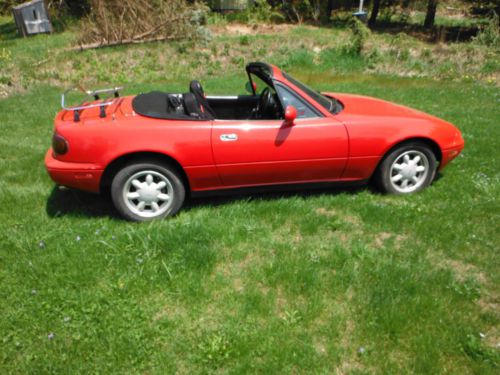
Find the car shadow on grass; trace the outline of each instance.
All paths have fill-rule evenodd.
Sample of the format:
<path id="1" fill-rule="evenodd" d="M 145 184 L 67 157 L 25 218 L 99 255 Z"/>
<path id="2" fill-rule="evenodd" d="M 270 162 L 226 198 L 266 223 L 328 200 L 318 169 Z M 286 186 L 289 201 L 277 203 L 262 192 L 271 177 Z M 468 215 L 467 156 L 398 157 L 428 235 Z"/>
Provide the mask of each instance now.
<path id="1" fill-rule="evenodd" d="M 307 188 L 292 186 L 294 187 L 279 188 L 273 187 L 256 190 L 252 189 L 221 191 L 214 192 L 207 195 L 188 198 L 185 202 L 182 211 L 186 212 L 201 207 L 214 207 L 221 206 L 244 200 L 246 201 L 256 199 L 269 201 L 282 198 L 295 197 L 300 197 L 305 198 L 323 195 L 351 194 L 355 194 L 363 190 L 372 189 L 365 186 L 336 186 Z M 89 193 L 57 186 L 53 188 L 46 204 L 46 211 L 49 217 L 54 218 L 67 216 L 95 218 L 106 217 L 114 219 L 123 220 L 114 207 L 109 193 L 99 194 Z"/>
<path id="2" fill-rule="evenodd" d="M 55 186 L 52 191 L 46 203 L 46 211 L 49 217 L 56 218 L 66 216 L 73 216 L 94 218 L 105 217 L 109 217 L 119 219 L 120 217 L 113 205 L 109 194 L 96 194 Z"/>
<path id="3" fill-rule="evenodd" d="M 298 197 L 305 198 L 313 197 L 323 195 L 356 194 L 363 190 L 372 189 L 367 186 L 336 186 L 314 187 L 299 186 L 276 187 L 272 186 L 255 189 L 241 189 L 225 191 L 217 191 L 204 196 L 195 196 L 186 201 L 183 210 L 186 211 L 200 207 L 213 207 L 225 205 L 244 200 L 246 201 L 255 199 L 269 201 L 284 198 Z"/>

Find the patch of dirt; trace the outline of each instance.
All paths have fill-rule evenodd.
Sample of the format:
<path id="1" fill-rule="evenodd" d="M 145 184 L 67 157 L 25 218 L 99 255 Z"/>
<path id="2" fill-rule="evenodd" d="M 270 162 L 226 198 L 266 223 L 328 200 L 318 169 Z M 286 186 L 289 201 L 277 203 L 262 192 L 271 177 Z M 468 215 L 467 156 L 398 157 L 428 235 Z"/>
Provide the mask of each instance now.
<path id="1" fill-rule="evenodd" d="M 235 291 L 239 292 L 243 291 L 245 287 L 244 288 L 244 283 L 242 279 L 238 277 L 235 277 L 233 280 L 232 284 Z"/>
<path id="2" fill-rule="evenodd" d="M 356 215 L 350 214 L 339 214 L 337 210 L 333 209 L 328 209 L 324 207 L 320 207 L 315 210 L 316 213 L 327 217 L 332 217 L 336 216 L 340 218 L 341 220 L 347 223 L 357 227 L 361 226 L 362 222 L 360 218 Z"/>
<path id="3" fill-rule="evenodd" d="M 287 32 L 291 29 L 295 27 L 295 25 L 289 24 L 258 24 L 253 25 L 239 24 L 230 24 L 223 26 L 211 26 L 210 29 L 215 35 L 245 35 L 266 34 L 270 34 L 283 32 Z"/>
<path id="4" fill-rule="evenodd" d="M 364 367 L 359 361 L 357 351 L 358 349 L 353 346 L 352 338 L 355 330 L 355 322 L 352 318 L 348 318 L 345 323 L 345 325 L 342 339 L 341 340 L 341 346 L 345 353 L 342 359 L 342 363 L 336 368 L 335 373 L 340 375 L 341 374 L 350 374 L 354 372 L 365 372 L 366 369 Z M 347 293 L 346 300 L 346 306 L 352 305 L 353 292 L 350 288 Z"/>
<path id="5" fill-rule="evenodd" d="M 9 96 L 8 86 L 3 84 L 0 84 L 0 99 L 1 99 L 5 98 Z"/>
<path id="6" fill-rule="evenodd" d="M 246 256 L 242 260 L 227 259 L 219 263 L 210 277 L 214 280 L 217 276 L 221 276 L 231 285 L 231 289 L 237 292 L 241 292 L 245 290 L 245 271 L 254 264 L 262 262 L 260 258 L 254 251 L 249 250 Z"/>
<path id="7" fill-rule="evenodd" d="M 380 248 L 384 247 L 385 243 L 386 240 L 392 237 L 392 234 L 387 232 L 381 232 L 376 235 L 374 241 L 374 246 L 378 248 Z"/>
<path id="8" fill-rule="evenodd" d="M 455 275 L 459 281 L 465 281 L 469 277 L 473 276 L 477 281 L 484 285 L 487 283 L 487 279 L 483 272 L 479 271 L 477 267 L 471 264 L 462 262 L 461 260 L 445 259 L 440 262 L 440 264 L 443 268 L 447 268 L 452 269 Z"/>
<path id="9" fill-rule="evenodd" d="M 490 347 L 495 349 L 500 350 L 500 329 L 497 327 L 493 327 L 485 333 L 484 339 L 483 339 L 485 344 Z"/>
<path id="10" fill-rule="evenodd" d="M 284 295 L 282 288 L 278 287 L 274 290 L 276 290 L 276 296 L 275 303 L 276 309 L 278 312 L 282 312 L 287 304 L 288 304 L 288 302 Z"/>
<path id="11" fill-rule="evenodd" d="M 187 312 L 185 308 L 182 306 L 178 304 L 176 304 L 172 302 L 173 303 L 166 304 L 157 311 L 152 318 L 153 322 L 155 322 L 166 318 L 170 319 L 178 317 L 182 317 L 186 316 Z"/>
<path id="12" fill-rule="evenodd" d="M 493 293 L 494 294 L 485 294 L 479 299 L 477 303 L 480 307 L 482 311 L 490 313 L 494 315 L 498 318 L 500 315 L 500 298 L 497 294 Z M 496 349 L 500 349 L 500 326 L 494 326 L 483 333 L 484 335 L 483 339 L 485 344 L 490 347 Z"/>
<path id="13" fill-rule="evenodd" d="M 232 259 L 228 259 L 219 263 L 215 269 L 213 276 L 218 274 L 222 275 L 226 277 L 232 277 L 235 275 L 242 275 L 245 269 L 252 263 L 256 262 L 258 259 L 254 252 L 249 251 L 247 255 L 242 259 L 238 261 L 232 261 Z"/>
<path id="14" fill-rule="evenodd" d="M 395 242 L 394 243 L 396 249 L 400 249 L 401 247 L 401 243 L 407 238 L 403 235 L 395 235 L 391 233 L 387 232 L 381 232 L 374 236 L 373 245 L 376 248 L 380 248 L 378 249 L 385 247 L 386 241 L 391 239 Z"/>
<path id="15" fill-rule="evenodd" d="M 443 259 L 438 263 L 442 268 L 451 269 L 458 281 L 464 282 L 468 278 L 473 277 L 483 286 L 487 287 L 489 282 L 485 274 L 478 269 L 475 265 L 458 260 L 452 259 L 448 259 L 443 257 Z M 481 297 L 476 302 L 482 312 L 495 315 L 497 318 L 500 317 L 500 296 L 494 292 L 486 291 L 481 293 Z M 493 326 L 483 333 L 482 341 L 488 346 L 495 349 L 500 349 L 500 328 L 497 326 Z M 490 286 L 490 290 L 495 286 Z"/>
<path id="16" fill-rule="evenodd" d="M 327 353 L 326 345 L 325 340 L 324 338 L 316 338 L 313 343 L 313 345 L 317 353 L 322 356 L 326 355 Z"/>
<path id="17" fill-rule="evenodd" d="M 343 220 L 349 224 L 354 225 L 352 226 L 358 227 L 362 225 L 362 221 L 358 216 L 354 215 L 346 215 L 342 217 Z"/>
<path id="18" fill-rule="evenodd" d="M 321 208 L 318 208 L 314 211 L 318 214 L 321 215 L 328 217 L 332 217 L 337 215 L 337 213 L 335 210 L 331 209 L 327 209 L 323 207 L 319 207 Z"/>

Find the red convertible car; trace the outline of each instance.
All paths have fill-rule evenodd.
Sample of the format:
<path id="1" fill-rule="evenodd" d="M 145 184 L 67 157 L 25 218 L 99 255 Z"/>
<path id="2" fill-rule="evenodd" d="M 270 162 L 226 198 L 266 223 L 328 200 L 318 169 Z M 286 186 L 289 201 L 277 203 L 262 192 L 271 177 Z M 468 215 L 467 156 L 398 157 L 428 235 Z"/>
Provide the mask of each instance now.
<path id="1" fill-rule="evenodd" d="M 66 107 L 63 94 L 63 110 L 56 116 L 52 147 L 46 154 L 45 163 L 49 174 L 56 183 L 69 187 L 97 193 L 109 188 L 115 206 L 121 215 L 129 220 L 142 221 L 174 215 L 182 206 L 186 195 L 216 190 L 273 185 L 332 182 L 356 183 L 373 181 L 383 192 L 401 194 L 417 192 L 431 184 L 437 172 L 460 153 L 465 144 L 459 130 L 450 123 L 413 109 L 370 97 L 337 93 L 319 93 L 274 66 L 264 63 L 250 63 L 247 67 L 249 95 L 237 96 L 206 96 L 198 80 L 190 83 L 190 92 L 184 94 L 155 92 L 120 98 L 117 89 L 86 92 L 94 98 L 76 107 Z M 102 99 L 102 94 L 114 94 Z"/>

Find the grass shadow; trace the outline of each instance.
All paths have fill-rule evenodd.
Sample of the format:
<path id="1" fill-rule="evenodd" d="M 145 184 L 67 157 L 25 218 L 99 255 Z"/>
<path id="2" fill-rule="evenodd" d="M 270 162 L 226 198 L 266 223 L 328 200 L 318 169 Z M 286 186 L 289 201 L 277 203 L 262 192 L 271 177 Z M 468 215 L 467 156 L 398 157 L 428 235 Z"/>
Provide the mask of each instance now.
<path id="1" fill-rule="evenodd" d="M 0 23 L 0 40 L 12 40 L 18 38 L 19 36 L 15 22 L 12 20 L 13 21 L 9 22 Z"/>
<path id="2" fill-rule="evenodd" d="M 479 33 L 480 29 L 478 26 L 474 25 L 469 26 L 453 25 L 436 25 L 429 30 L 422 25 L 391 21 L 378 21 L 377 24 L 372 27 L 372 31 L 383 35 L 384 33 L 394 35 L 401 33 L 407 34 L 421 40 L 432 43 L 443 42 L 469 42 Z"/>

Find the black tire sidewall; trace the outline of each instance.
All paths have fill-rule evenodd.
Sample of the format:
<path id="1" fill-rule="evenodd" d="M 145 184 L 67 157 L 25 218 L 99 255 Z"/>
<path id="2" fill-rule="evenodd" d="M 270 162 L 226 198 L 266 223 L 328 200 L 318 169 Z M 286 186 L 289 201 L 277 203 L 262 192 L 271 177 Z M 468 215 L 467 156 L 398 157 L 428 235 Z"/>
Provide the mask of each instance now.
<path id="1" fill-rule="evenodd" d="M 385 193 L 402 195 L 416 193 L 424 189 L 432 183 L 436 174 L 438 163 L 432 150 L 426 145 L 420 142 L 408 142 L 397 147 L 388 153 L 380 165 L 376 178 L 376 182 L 379 188 Z M 429 165 L 429 172 L 423 184 L 417 189 L 408 193 L 401 192 L 395 189 L 390 182 L 390 170 L 394 161 L 403 153 L 412 150 L 419 151 L 427 157 Z"/>
<path id="2" fill-rule="evenodd" d="M 175 169 L 167 165 L 163 165 L 156 162 L 141 162 L 128 165 L 123 168 L 114 176 L 111 187 L 111 195 L 115 207 L 122 217 L 128 220 L 141 222 L 155 220 L 175 215 L 179 211 L 183 204 L 185 199 L 185 188 L 183 183 Z M 150 218 L 146 218 L 135 214 L 129 209 L 124 201 L 122 191 L 123 191 L 123 187 L 128 178 L 141 170 L 151 170 L 159 173 L 165 176 L 171 182 L 173 189 L 174 201 L 169 210 L 158 216 Z"/>

